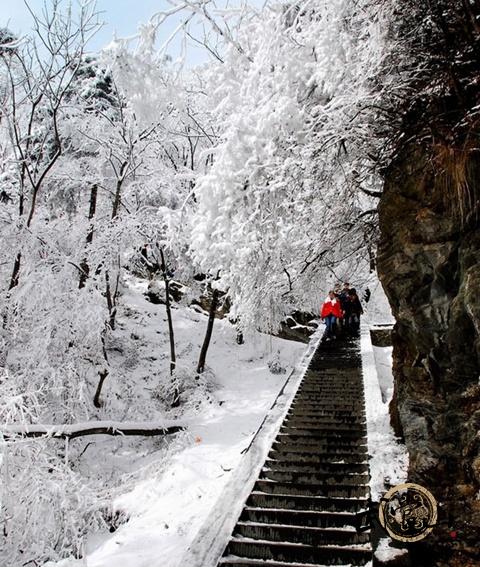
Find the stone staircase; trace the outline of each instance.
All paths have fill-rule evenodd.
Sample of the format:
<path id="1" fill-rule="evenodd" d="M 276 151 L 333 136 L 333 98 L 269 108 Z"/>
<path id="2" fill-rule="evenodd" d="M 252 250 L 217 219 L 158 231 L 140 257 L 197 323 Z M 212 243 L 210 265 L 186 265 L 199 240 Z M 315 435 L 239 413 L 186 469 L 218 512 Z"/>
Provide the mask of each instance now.
<path id="1" fill-rule="evenodd" d="M 364 528 L 368 518 L 369 480 L 363 384 L 358 339 L 328 342 L 320 345 L 313 358 L 243 510 L 218 565 L 237 567 L 305 567 L 322 565 L 365 566 L 372 558 L 370 531 Z"/>

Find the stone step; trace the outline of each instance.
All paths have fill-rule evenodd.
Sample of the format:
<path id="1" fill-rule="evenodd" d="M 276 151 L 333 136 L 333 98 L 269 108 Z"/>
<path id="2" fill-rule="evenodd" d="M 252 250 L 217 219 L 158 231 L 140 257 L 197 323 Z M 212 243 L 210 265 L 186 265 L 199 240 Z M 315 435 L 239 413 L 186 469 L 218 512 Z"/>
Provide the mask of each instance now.
<path id="1" fill-rule="evenodd" d="M 353 527 L 341 528 L 329 528 L 266 524 L 260 523 L 239 521 L 234 529 L 233 536 L 240 536 L 257 540 L 266 540 L 275 542 L 301 543 L 315 546 L 328 545 L 355 545 L 368 543 L 370 536 L 369 532 L 358 533 Z"/>
<path id="2" fill-rule="evenodd" d="M 365 565 L 372 555 L 371 549 L 365 544 L 364 548 L 358 547 L 336 546 L 317 546 L 282 543 L 265 542 L 243 539 L 232 538 L 228 544 L 226 551 L 227 555 L 232 555 L 244 558 L 251 558 L 267 560 L 280 560 L 288 564 L 293 562 L 302 563 L 311 563 L 315 565 L 334 565 L 349 564 L 353 566 L 358 566 Z"/>
<path id="3" fill-rule="evenodd" d="M 343 439 L 364 439 L 366 435 L 366 431 L 364 427 L 348 426 L 337 425 L 333 424 L 329 426 L 322 424 L 315 426 L 312 424 L 301 426 L 297 424 L 291 424 L 288 422 L 284 422 L 284 424 L 280 429 L 280 434 L 285 435 L 289 435 L 295 437 L 314 437 L 325 438 L 323 437 L 335 438 L 339 437 Z"/>
<path id="4" fill-rule="evenodd" d="M 367 474 L 369 469 L 367 462 L 349 463 L 333 463 L 328 461 L 322 462 L 308 461 L 300 462 L 294 458 L 290 460 L 278 460 L 267 458 L 264 465 L 264 469 L 287 472 L 287 471 L 296 472 L 317 472 L 321 474 L 336 473 L 361 474 Z"/>
<path id="5" fill-rule="evenodd" d="M 299 386 L 300 388 L 311 385 L 331 387 L 336 390 L 342 387 L 355 390 L 364 388 L 363 380 L 356 372 L 349 375 L 340 376 L 336 372 L 336 376 L 331 378 L 323 373 L 307 375 Z"/>
<path id="6" fill-rule="evenodd" d="M 343 402 L 341 403 L 356 404 L 363 404 L 364 394 L 358 392 L 354 393 L 350 392 L 327 392 L 323 389 L 320 388 L 316 389 L 310 389 L 307 391 L 302 390 L 297 392 L 294 398 L 296 400 L 304 399 L 305 401 L 314 400 L 315 402 L 322 401 L 326 401 L 334 403 Z"/>
<path id="7" fill-rule="evenodd" d="M 278 443 L 283 445 L 308 446 L 314 449 L 326 448 L 330 447 L 339 448 L 360 448 L 367 449 L 366 437 L 360 437 L 356 438 L 348 437 L 343 437 L 340 435 L 335 435 L 333 431 L 326 435 L 313 435 L 315 434 L 307 435 L 279 434 L 276 439 L 273 445 L 274 447 Z"/>
<path id="8" fill-rule="evenodd" d="M 321 452 L 313 453 L 310 451 L 301 452 L 294 450 L 288 446 L 281 446 L 280 449 L 271 449 L 267 458 L 280 462 L 295 463 L 299 464 L 303 463 L 318 464 L 318 466 L 327 463 L 333 464 L 338 463 L 368 463 L 367 459 L 368 455 L 364 452 Z"/>
<path id="9" fill-rule="evenodd" d="M 328 394 L 332 394 L 343 392 L 350 394 L 359 394 L 363 392 L 363 385 L 359 384 L 341 383 L 336 382 L 335 384 L 327 382 L 324 380 L 319 379 L 319 380 L 304 381 L 299 387 L 297 391 L 302 392 L 316 391 L 321 390 Z"/>
<path id="10" fill-rule="evenodd" d="M 347 512 L 354 514 L 363 514 L 368 508 L 369 503 L 367 498 L 357 498 L 325 497 L 321 496 L 313 497 L 310 495 L 299 495 L 267 493 L 254 490 L 250 495 L 247 501 L 247 506 L 265 508 L 275 508 L 289 510 L 332 512 L 344 513 Z"/>
<path id="11" fill-rule="evenodd" d="M 363 390 L 363 381 L 359 378 L 352 376 L 341 378 L 337 375 L 336 377 L 331 379 L 326 376 L 318 375 L 320 376 L 309 376 L 305 377 L 299 387 L 300 388 L 309 388 L 310 386 L 327 387 L 331 387 L 333 392 L 339 391 L 342 388 L 355 391 Z"/>
<path id="12" fill-rule="evenodd" d="M 368 449 L 367 445 L 358 443 L 326 442 L 321 443 L 319 442 L 311 444 L 294 442 L 288 435 L 283 442 L 275 441 L 272 445 L 272 450 L 285 453 L 298 453 L 316 455 L 323 455 L 323 459 L 332 457 L 340 460 L 347 456 L 356 456 L 358 461 L 358 455 L 361 458 L 366 458 Z"/>
<path id="13" fill-rule="evenodd" d="M 324 400 L 321 395 L 317 397 L 297 394 L 292 401 L 292 408 L 300 404 L 310 405 L 315 407 L 318 409 L 328 409 L 333 410 L 337 409 L 354 411 L 358 408 L 363 409 L 363 398 L 353 399 L 346 398 L 340 396 L 334 399 L 328 400 Z"/>
<path id="14" fill-rule="evenodd" d="M 363 393 L 359 392 L 342 392 L 341 390 L 337 391 L 327 391 L 323 388 L 313 388 L 313 387 L 306 390 L 298 390 L 294 399 L 304 397 L 308 399 L 312 397 L 320 398 L 324 398 L 333 401 L 337 400 L 345 402 L 354 403 L 363 402 Z"/>
<path id="15" fill-rule="evenodd" d="M 354 416 L 333 417 L 331 416 L 318 416 L 314 415 L 310 416 L 298 416 L 294 414 L 288 413 L 285 420 L 285 424 L 292 426 L 301 426 L 305 427 L 314 426 L 320 426 L 331 427 L 338 426 L 343 427 L 366 428 L 366 421 Z"/>
<path id="16" fill-rule="evenodd" d="M 294 563 L 290 562 L 286 563 L 282 561 L 273 561 L 258 559 L 241 558 L 234 556 L 228 556 L 226 557 L 222 557 L 218 564 L 219 565 L 227 567 L 229 566 L 234 567 L 319 567 L 318 563 L 314 564 L 308 563 Z M 339 565 L 336 567 L 351 567 L 351 564 Z"/>
<path id="17" fill-rule="evenodd" d="M 350 498 L 368 498 L 369 494 L 369 489 L 367 485 L 331 484 L 333 485 L 321 484 L 309 484 L 303 483 L 283 482 L 267 479 L 258 479 L 253 490 L 276 494 L 299 495 Z"/>
<path id="18" fill-rule="evenodd" d="M 327 412 L 343 411 L 350 415 L 361 414 L 364 405 L 357 402 L 353 403 L 347 402 L 339 402 L 331 403 L 320 400 L 310 400 L 303 398 L 293 400 L 291 407 L 292 411 L 299 410 L 303 411 L 308 410 L 311 412 L 318 412 L 319 416 L 322 412 L 329 411 Z"/>
<path id="19" fill-rule="evenodd" d="M 287 437 L 286 442 L 275 442 L 272 446 L 272 450 L 280 454 L 289 455 L 283 458 L 292 461 L 296 461 L 299 454 L 304 455 L 310 454 L 313 458 L 319 459 L 324 462 L 328 460 L 337 462 L 342 460 L 347 461 L 346 457 L 355 457 L 352 462 L 367 462 L 368 454 L 368 449 L 366 445 L 362 445 L 355 443 L 345 443 L 323 442 L 301 443 L 293 441 Z M 272 454 L 271 458 L 279 458 Z"/>
<path id="20" fill-rule="evenodd" d="M 353 412 L 349 410 L 336 410 L 322 409 L 320 410 L 317 408 L 312 409 L 308 408 L 303 409 L 299 407 L 294 409 L 293 408 L 289 409 L 287 416 L 291 416 L 322 417 L 338 418 L 347 417 L 356 418 L 360 418 L 364 420 L 366 415 L 364 410 L 357 410 Z"/>
<path id="21" fill-rule="evenodd" d="M 323 485 L 327 486 L 340 485 L 351 486 L 364 485 L 368 483 L 370 479 L 369 474 L 359 473 L 331 472 L 322 473 L 318 472 L 288 471 L 281 471 L 263 468 L 260 474 L 260 478 L 272 480 L 284 483 L 315 485 Z"/>
<path id="22" fill-rule="evenodd" d="M 340 528 L 350 526 L 348 527 L 356 528 L 365 524 L 367 513 L 359 514 L 343 512 L 336 512 L 286 509 L 266 508 L 258 508 L 246 506 L 241 515 L 239 520 L 243 521 L 270 524 L 275 524 L 314 527 L 335 527 Z"/>
<path id="23" fill-rule="evenodd" d="M 361 364 L 361 360 L 353 360 L 346 357 L 333 357 L 326 357 L 319 361 L 315 365 L 315 370 L 320 371 L 329 369 L 336 370 L 340 372 L 345 371 L 358 372 L 358 368 Z"/>
<path id="24" fill-rule="evenodd" d="M 336 409 L 338 405 L 345 409 L 354 410 L 359 410 L 363 409 L 363 402 L 361 398 L 355 399 L 348 399 L 348 398 L 339 396 L 330 398 L 322 395 L 310 394 L 300 394 L 294 398 L 293 403 L 304 403 L 314 405 L 317 409 L 330 408 Z"/>

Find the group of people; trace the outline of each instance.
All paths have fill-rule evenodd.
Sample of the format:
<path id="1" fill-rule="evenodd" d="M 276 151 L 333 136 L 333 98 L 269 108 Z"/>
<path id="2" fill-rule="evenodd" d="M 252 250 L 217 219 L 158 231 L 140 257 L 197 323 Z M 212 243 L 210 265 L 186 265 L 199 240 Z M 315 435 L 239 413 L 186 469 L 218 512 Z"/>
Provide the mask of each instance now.
<path id="1" fill-rule="evenodd" d="M 360 325 L 360 317 L 363 313 L 363 309 L 359 298 L 355 288 L 351 287 L 347 281 L 343 286 L 343 290 L 338 284 L 333 290 L 329 291 L 328 295 L 322 306 L 320 316 L 327 326 L 324 335 L 323 339 L 335 339 L 341 331 L 348 333 L 356 333 Z"/>

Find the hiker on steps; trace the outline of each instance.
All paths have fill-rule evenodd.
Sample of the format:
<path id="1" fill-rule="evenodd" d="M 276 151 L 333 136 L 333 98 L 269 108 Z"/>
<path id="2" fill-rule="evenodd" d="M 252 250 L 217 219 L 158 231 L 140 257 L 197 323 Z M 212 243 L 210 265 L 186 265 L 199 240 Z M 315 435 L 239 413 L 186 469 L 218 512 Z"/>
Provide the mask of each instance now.
<path id="1" fill-rule="evenodd" d="M 339 299 L 335 295 L 334 291 L 331 290 L 323 304 L 320 315 L 326 326 L 326 330 L 322 339 L 336 338 L 336 323 L 338 319 L 341 319 L 342 315 L 341 307 Z"/>
<path id="2" fill-rule="evenodd" d="M 360 325 L 360 318 L 363 313 L 363 309 L 361 303 L 357 294 L 355 288 L 351 288 L 348 293 L 347 297 L 343 305 L 345 320 L 345 329 L 351 333 L 355 333 L 359 331 Z"/>

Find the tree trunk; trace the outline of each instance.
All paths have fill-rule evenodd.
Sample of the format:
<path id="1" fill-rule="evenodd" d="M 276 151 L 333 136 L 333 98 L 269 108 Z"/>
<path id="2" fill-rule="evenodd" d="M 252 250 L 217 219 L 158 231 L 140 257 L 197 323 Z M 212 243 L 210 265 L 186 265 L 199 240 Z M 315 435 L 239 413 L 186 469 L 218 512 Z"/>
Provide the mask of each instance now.
<path id="1" fill-rule="evenodd" d="M 180 425 L 170 425 L 166 426 L 160 423 L 113 422 L 95 421 L 82 424 L 57 425 L 27 424 L 15 425 L 15 424 L 0 426 L 0 431 L 5 438 L 7 438 L 18 435 L 31 438 L 42 437 L 48 437 L 66 439 L 71 439 L 84 436 L 98 434 L 115 436 L 120 435 L 124 436 L 127 435 L 152 436 L 173 434 L 184 430 L 185 428 Z"/>
<path id="2" fill-rule="evenodd" d="M 203 373 L 205 368 L 206 357 L 212 333 L 216 310 L 218 303 L 218 297 L 219 293 L 217 289 L 213 289 L 211 305 L 210 307 L 208 321 L 206 333 L 203 344 L 201 350 L 199 359 L 197 367 L 197 374 Z"/>
<path id="3" fill-rule="evenodd" d="M 94 397 L 93 403 L 96 408 L 100 408 L 102 406 L 102 402 L 100 398 L 102 391 L 103 385 L 109 373 L 108 368 L 109 364 L 108 357 L 105 345 L 105 334 L 107 330 L 107 326 L 102 333 L 101 338 L 102 346 L 102 350 L 105 361 L 106 367 L 98 373 L 100 378 Z"/>
<path id="4" fill-rule="evenodd" d="M 113 294 L 112 293 L 110 284 L 110 280 L 108 271 L 105 272 L 106 286 L 106 295 L 107 305 L 110 317 L 109 318 L 109 325 L 112 330 L 115 330 L 116 314 L 116 303 L 118 287 L 118 278 L 117 281 L 117 285 L 115 290 Z"/>
<path id="5" fill-rule="evenodd" d="M 160 247 L 161 264 L 161 268 L 165 286 L 166 300 L 165 304 L 169 331 L 170 351 L 170 375 L 172 376 L 176 367 L 176 357 L 174 333 L 173 322 L 171 312 L 171 308 L 169 292 L 169 280 L 163 251 Z M 179 403 L 179 395 L 178 388 L 174 384 L 174 398 L 171 407 L 178 407 Z"/>
<path id="6" fill-rule="evenodd" d="M 121 191 L 124 179 L 124 174 L 126 169 L 128 165 L 128 162 L 123 162 L 120 168 L 119 176 L 117 179 L 114 199 L 111 218 L 114 219 L 118 214 L 121 202 Z"/>
<path id="7" fill-rule="evenodd" d="M 100 398 L 104 382 L 108 375 L 108 370 L 105 369 L 100 372 L 99 373 L 100 378 L 95 394 L 93 402 L 95 407 L 99 408 L 103 405 L 101 400 Z"/>
<path id="8" fill-rule="evenodd" d="M 12 289 L 18 285 L 19 278 L 19 274 L 21 263 L 21 253 L 19 252 L 16 257 L 14 263 L 9 289 L 10 290 Z"/>
<path id="9" fill-rule="evenodd" d="M 95 215 L 96 209 L 97 200 L 98 188 L 96 184 L 94 184 L 91 189 L 90 197 L 89 216 L 88 214 L 89 223 L 89 227 L 87 235 L 86 240 L 87 245 L 91 244 L 93 240 L 93 236 L 94 230 L 92 221 Z M 87 258 L 85 257 L 82 261 L 80 265 L 82 271 L 80 275 L 79 284 L 79 289 L 84 287 L 89 276 L 89 267 Z"/>

